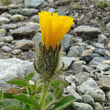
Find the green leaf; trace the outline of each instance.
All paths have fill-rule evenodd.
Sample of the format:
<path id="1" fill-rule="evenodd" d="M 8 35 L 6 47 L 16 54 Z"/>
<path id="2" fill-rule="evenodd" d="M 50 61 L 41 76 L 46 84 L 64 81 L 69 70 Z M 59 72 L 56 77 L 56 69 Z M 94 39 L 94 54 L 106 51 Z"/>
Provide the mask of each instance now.
<path id="1" fill-rule="evenodd" d="M 31 98 L 24 94 L 20 94 L 18 95 L 14 95 L 15 98 L 20 101 L 26 104 L 31 106 L 32 107 L 33 107 L 33 103 L 32 98 Z"/>
<path id="2" fill-rule="evenodd" d="M 10 107 L 4 108 L 4 110 L 23 110 L 21 106 L 12 106 Z"/>
<path id="3" fill-rule="evenodd" d="M 27 76 L 26 75 L 24 79 L 27 81 L 29 81 L 34 75 L 34 73 L 29 73 Z"/>
<path id="4" fill-rule="evenodd" d="M 36 94 L 32 97 L 37 100 L 40 99 L 40 95 Z"/>
<path id="5" fill-rule="evenodd" d="M 34 100 L 34 104 L 35 110 L 40 110 L 39 104 L 38 104 L 36 100 Z"/>
<path id="6" fill-rule="evenodd" d="M 13 97 L 14 93 L 4 93 L 4 98 L 9 99 L 15 98 Z"/>
<path id="7" fill-rule="evenodd" d="M 72 96 L 67 96 L 65 97 L 52 108 L 52 110 L 62 110 L 72 104 L 74 100 L 74 97 Z"/>
<path id="8" fill-rule="evenodd" d="M 5 99 L 7 100 L 0 101 L 0 107 L 4 107 L 2 108 L 10 106 L 21 105 L 20 103 L 21 102 L 15 99 Z"/>
<path id="9" fill-rule="evenodd" d="M 0 100 L 4 100 L 3 99 L 4 94 L 2 90 L 0 92 Z"/>
<path id="10" fill-rule="evenodd" d="M 61 83 L 61 81 L 55 80 L 56 81 L 52 81 L 50 85 L 52 87 L 58 87 Z"/>
<path id="11" fill-rule="evenodd" d="M 9 80 L 7 83 L 11 84 L 15 84 L 19 86 L 27 87 L 30 86 L 27 81 L 26 81 L 22 79 L 11 79 L 13 80 Z"/>

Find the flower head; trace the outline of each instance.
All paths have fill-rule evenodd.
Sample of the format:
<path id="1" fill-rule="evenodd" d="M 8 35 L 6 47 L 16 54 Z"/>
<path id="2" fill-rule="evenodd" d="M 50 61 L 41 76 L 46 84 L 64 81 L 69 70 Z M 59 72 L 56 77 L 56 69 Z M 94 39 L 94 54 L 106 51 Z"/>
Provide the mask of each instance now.
<path id="1" fill-rule="evenodd" d="M 69 30 L 74 22 L 72 21 L 75 20 L 71 17 L 65 16 L 58 16 L 58 14 L 56 13 L 51 14 L 51 12 L 41 11 L 39 14 L 39 20 L 42 36 L 42 42 L 45 46 L 46 50 L 48 50 L 51 46 L 53 49 L 54 50 L 55 49 L 57 45 L 59 45 L 60 42 L 64 36 Z"/>

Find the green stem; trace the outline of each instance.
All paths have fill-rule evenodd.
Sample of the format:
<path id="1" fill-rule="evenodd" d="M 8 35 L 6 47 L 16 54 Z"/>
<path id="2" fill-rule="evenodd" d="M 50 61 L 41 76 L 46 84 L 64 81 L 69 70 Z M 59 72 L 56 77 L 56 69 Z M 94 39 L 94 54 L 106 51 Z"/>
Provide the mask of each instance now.
<path id="1" fill-rule="evenodd" d="M 42 92 L 40 100 L 40 104 L 39 104 L 40 106 L 40 110 L 43 110 L 43 108 L 45 101 L 46 96 L 48 92 L 49 84 L 49 82 L 44 82 L 43 85 Z"/>

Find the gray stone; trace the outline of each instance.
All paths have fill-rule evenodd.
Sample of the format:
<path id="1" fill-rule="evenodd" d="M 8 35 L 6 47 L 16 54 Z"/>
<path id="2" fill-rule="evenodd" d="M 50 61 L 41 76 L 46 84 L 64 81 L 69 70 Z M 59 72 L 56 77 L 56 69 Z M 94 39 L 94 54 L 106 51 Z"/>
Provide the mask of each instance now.
<path id="1" fill-rule="evenodd" d="M 6 34 L 7 33 L 5 29 L 0 29 L 0 41 L 3 41 L 3 38 Z"/>
<path id="2" fill-rule="evenodd" d="M 96 36 L 102 32 L 98 29 L 99 28 L 88 26 L 83 25 L 76 27 L 74 30 L 75 33 L 82 34 L 87 34 L 91 35 L 91 34 L 95 36 Z"/>
<path id="3" fill-rule="evenodd" d="M 110 49 L 110 42 L 109 40 L 107 47 Z"/>
<path id="4" fill-rule="evenodd" d="M 88 104 L 84 103 L 74 102 L 73 105 L 73 109 L 76 110 L 93 110 L 92 106 Z"/>
<path id="5" fill-rule="evenodd" d="M 103 71 L 108 70 L 110 67 L 109 65 L 102 63 L 100 63 L 97 65 L 97 69 Z"/>
<path id="6" fill-rule="evenodd" d="M 51 13 L 55 12 L 55 9 L 53 8 L 49 8 L 48 12 L 52 12 Z"/>
<path id="7" fill-rule="evenodd" d="M 21 53 L 22 52 L 21 49 L 15 49 L 17 50 L 13 50 L 12 53 L 12 54 L 17 55 Z"/>
<path id="8" fill-rule="evenodd" d="M 0 89 L 5 90 L 11 87 L 13 87 L 13 86 L 6 83 L 6 81 L 7 81 L 14 78 L 21 78 L 19 77 L 23 78 L 27 73 L 34 72 L 33 63 L 31 62 L 25 61 L 15 58 L 12 58 L 8 59 L 0 59 Z M 38 76 L 37 73 L 36 75 Z"/>
<path id="9" fill-rule="evenodd" d="M 87 103 L 91 105 L 95 104 L 94 103 L 94 100 L 90 95 L 86 94 L 84 95 L 82 95 L 82 101 L 83 103 Z"/>
<path id="10" fill-rule="evenodd" d="M 94 42 L 93 45 L 98 48 L 104 48 L 104 44 L 102 43 Z"/>
<path id="11" fill-rule="evenodd" d="M 94 51 L 94 53 L 101 55 L 103 55 L 104 57 L 105 53 L 106 50 L 102 48 L 96 48 Z"/>
<path id="12" fill-rule="evenodd" d="M 4 17 L 0 17 L 0 24 L 5 24 L 10 22 L 10 20 L 8 18 Z"/>
<path id="13" fill-rule="evenodd" d="M 21 10 L 19 9 L 10 9 L 9 12 L 11 14 L 19 14 Z"/>
<path id="14" fill-rule="evenodd" d="M 39 25 L 38 24 L 34 24 L 30 23 L 29 25 L 29 23 L 25 26 L 23 26 L 13 30 L 10 30 L 11 35 L 16 37 L 17 36 L 21 37 L 24 36 L 29 37 L 33 37 L 33 36 L 36 32 L 38 28 L 39 30 Z"/>
<path id="15" fill-rule="evenodd" d="M 100 103 L 96 102 L 95 104 L 94 102 L 94 108 L 93 106 L 94 110 L 104 110 Z"/>
<path id="16" fill-rule="evenodd" d="M 110 21 L 106 26 L 107 31 L 110 32 Z"/>
<path id="17" fill-rule="evenodd" d="M 30 16 L 38 13 L 38 10 L 33 8 L 25 8 L 21 10 L 21 14 L 26 16 Z"/>
<path id="18" fill-rule="evenodd" d="M 11 14 L 10 14 L 6 12 L 0 15 L 3 17 L 10 18 L 11 16 Z"/>
<path id="19" fill-rule="evenodd" d="M 8 52 L 12 49 L 11 48 L 7 46 L 3 46 L 2 49 L 3 51 Z"/>
<path id="20" fill-rule="evenodd" d="M 109 71 L 106 71 L 102 74 L 106 75 L 110 75 L 110 69 Z"/>
<path id="21" fill-rule="evenodd" d="M 95 57 L 90 61 L 89 65 L 97 65 L 107 59 L 103 57 Z"/>
<path id="22" fill-rule="evenodd" d="M 72 46 L 69 51 L 67 55 L 69 57 L 78 57 L 80 54 L 78 48 L 79 47 L 73 46 Z"/>
<path id="23" fill-rule="evenodd" d="M 106 44 L 104 43 L 107 43 L 107 38 L 104 34 L 100 34 L 99 36 L 98 34 L 98 42 Z"/>
<path id="24" fill-rule="evenodd" d="M 36 33 L 34 37 L 32 39 L 35 43 L 35 47 L 38 48 L 39 44 L 41 41 L 41 33 L 37 32 L 39 33 Z"/>
<path id="25" fill-rule="evenodd" d="M 16 14 L 12 16 L 11 19 L 13 22 L 17 22 L 22 21 L 26 18 L 25 17 L 19 14 Z"/>
<path id="26" fill-rule="evenodd" d="M 24 50 L 26 50 L 33 49 L 35 45 L 35 42 L 31 40 L 30 40 L 22 39 L 24 40 L 20 40 L 16 42 L 16 46 L 21 49 Z"/>
<path id="27" fill-rule="evenodd" d="M 45 0 L 30 0 L 32 1 L 28 0 L 24 0 L 25 7 L 29 7 L 36 8 L 45 2 L 43 1 Z"/>
<path id="28" fill-rule="evenodd" d="M 13 41 L 13 37 L 11 36 L 6 36 L 5 38 L 4 36 L 4 41 L 10 43 Z"/>
<path id="29" fill-rule="evenodd" d="M 90 77 L 87 81 L 77 87 L 79 93 L 86 94 L 84 93 L 88 94 L 93 97 L 94 100 L 100 102 L 104 102 L 105 100 L 105 93 L 100 89 L 95 81 L 91 78 Z"/>
<path id="30" fill-rule="evenodd" d="M 39 16 L 37 15 L 35 15 L 31 17 L 31 22 L 35 22 L 39 23 Z"/>

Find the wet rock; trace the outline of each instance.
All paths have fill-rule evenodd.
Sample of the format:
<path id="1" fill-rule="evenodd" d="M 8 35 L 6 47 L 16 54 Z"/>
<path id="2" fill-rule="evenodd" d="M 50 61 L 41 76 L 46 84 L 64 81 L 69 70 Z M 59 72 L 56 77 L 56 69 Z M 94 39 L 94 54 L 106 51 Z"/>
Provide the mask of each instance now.
<path id="1" fill-rule="evenodd" d="M 86 94 L 84 95 L 82 95 L 82 101 L 83 103 L 87 103 L 91 105 L 95 104 L 94 103 L 94 100 L 90 95 Z"/>
<path id="2" fill-rule="evenodd" d="M 8 18 L 4 17 L 0 17 L 0 24 L 5 24 L 10 22 L 10 20 Z"/>
<path id="3" fill-rule="evenodd" d="M 94 37 L 98 36 L 101 32 L 98 28 L 89 26 L 82 25 L 77 27 L 74 29 L 75 34 L 76 33 L 79 34 L 83 34 L 88 35 Z"/>
<path id="4" fill-rule="evenodd" d="M 92 106 L 88 104 L 84 103 L 74 102 L 73 105 L 73 109 L 76 110 L 93 110 Z"/>
<path id="5" fill-rule="evenodd" d="M 3 46 L 2 49 L 3 51 L 8 52 L 12 49 L 11 48 L 7 46 Z"/>
<path id="6" fill-rule="evenodd" d="M 11 36 L 5 36 L 4 39 L 5 42 L 11 43 L 13 41 L 13 37 Z"/>
<path id="7" fill-rule="evenodd" d="M 21 14 L 26 16 L 30 16 L 38 13 L 38 10 L 33 8 L 25 8 L 21 10 Z"/>
<path id="8" fill-rule="evenodd" d="M 25 19 L 24 16 L 23 16 L 19 14 L 16 14 L 12 16 L 11 19 L 13 22 L 17 22 L 22 21 Z"/>
<path id="9" fill-rule="evenodd" d="M 44 0 L 31 0 L 31 3 L 30 0 L 24 0 L 25 7 L 37 8 L 39 6 L 44 3 Z"/>
<path id="10" fill-rule="evenodd" d="M 13 58 L 9 59 L 0 59 L 0 89 L 5 90 L 6 90 L 11 87 L 13 87 L 13 86 L 6 83 L 6 81 L 7 81 L 14 78 L 22 77 L 23 78 L 27 73 L 34 72 L 33 63 L 32 62 L 24 61 L 16 58 Z M 37 73 L 36 75 L 38 76 Z"/>
<path id="11" fill-rule="evenodd" d="M 13 30 L 10 30 L 11 35 L 17 37 L 17 36 L 22 37 L 22 36 L 31 37 L 34 35 L 37 30 L 38 28 L 39 30 L 39 25 L 33 24 L 28 25 L 30 24 L 25 25 L 27 26 L 23 26 Z"/>
<path id="12" fill-rule="evenodd" d="M 101 102 L 105 101 L 105 93 L 100 89 L 95 81 L 91 78 L 90 77 L 87 81 L 77 87 L 79 93 L 86 94 L 84 93 L 88 94 L 93 97 L 95 101 Z"/>
<path id="13" fill-rule="evenodd" d="M 31 40 L 30 40 L 22 39 L 24 40 L 20 40 L 16 42 L 16 46 L 21 49 L 24 50 L 26 50 L 33 49 L 35 45 L 35 42 Z"/>

